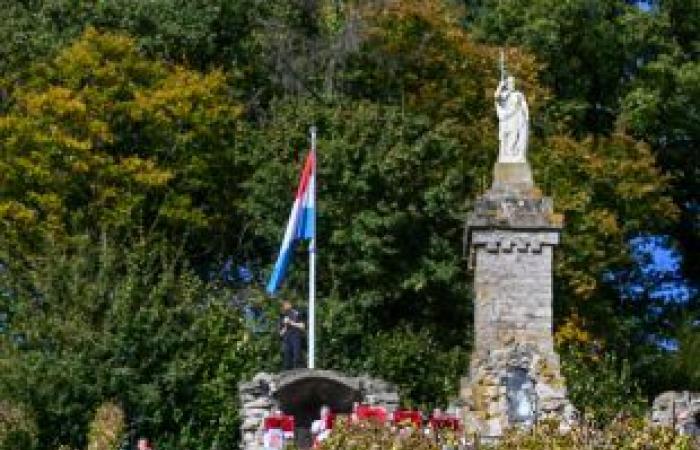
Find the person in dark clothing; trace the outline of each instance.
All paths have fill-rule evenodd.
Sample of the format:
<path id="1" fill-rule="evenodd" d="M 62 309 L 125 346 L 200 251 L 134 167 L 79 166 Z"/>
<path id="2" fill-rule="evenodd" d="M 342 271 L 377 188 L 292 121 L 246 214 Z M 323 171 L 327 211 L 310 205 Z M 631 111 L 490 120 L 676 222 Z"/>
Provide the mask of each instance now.
<path id="1" fill-rule="evenodd" d="M 282 341 L 283 365 L 283 370 L 289 370 L 301 367 L 301 350 L 303 335 L 305 329 L 305 325 L 301 319 L 300 313 L 295 309 L 290 301 L 286 300 L 282 302 L 282 312 L 280 320 L 279 331 Z"/>

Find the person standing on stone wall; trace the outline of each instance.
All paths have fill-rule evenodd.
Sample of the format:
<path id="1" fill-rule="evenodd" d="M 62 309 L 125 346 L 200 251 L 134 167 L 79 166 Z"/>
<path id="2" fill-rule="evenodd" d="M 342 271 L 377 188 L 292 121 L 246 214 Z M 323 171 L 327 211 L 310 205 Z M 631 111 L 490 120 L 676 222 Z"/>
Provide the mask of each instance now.
<path id="1" fill-rule="evenodd" d="M 305 329 L 305 325 L 300 316 L 300 313 L 295 309 L 290 301 L 286 300 L 282 302 L 282 313 L 280 318 L 279 331 L 282 342 L 283 370 L 289 370 L 301 367 L 301 350 L 303 335 Z"/>

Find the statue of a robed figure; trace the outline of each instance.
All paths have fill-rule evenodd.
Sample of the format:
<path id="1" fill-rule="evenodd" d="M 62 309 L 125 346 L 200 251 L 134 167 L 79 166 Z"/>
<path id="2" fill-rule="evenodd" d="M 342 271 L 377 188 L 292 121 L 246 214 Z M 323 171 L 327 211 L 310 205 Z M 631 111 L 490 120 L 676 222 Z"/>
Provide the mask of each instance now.
<path id="1" fill-rule="evenodd" d="M 511 75 L 500 81 L 494 95 L 497 114 L 499 121 L 499 139 L 500 143 L 498 161 L 500 163 L 525 163 L 529 128 L 529 116 L 527 103 L 523 94 L 515 89 L 515 81 Z"/>

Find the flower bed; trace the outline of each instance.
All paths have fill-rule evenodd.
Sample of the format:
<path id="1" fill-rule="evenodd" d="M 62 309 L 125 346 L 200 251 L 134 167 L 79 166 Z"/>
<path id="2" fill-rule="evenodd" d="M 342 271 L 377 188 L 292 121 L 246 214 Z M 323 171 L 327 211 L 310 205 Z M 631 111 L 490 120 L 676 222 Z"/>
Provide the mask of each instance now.
<path id="1" fill-rule="evenodd" d="M 443 430 L 438 435 L 428 434 L 407 422 L 405 427 L 392 427 L 370 421 L 355 423 L 341 421 L 326 440 L 319 445 L 319 450 L 443 450 L 447 449 L 462 450 L 480 449 L 485 450 L 655 450 L 700 450 L 700 443 L 674 432 L 672 428 L 655 426 L 642 419 L 623 419 L 614 421 L 602 429 L 584 425 L 573 429 L 566 433 L 559 433 L 559 424 L 554 422 L 545 422 L 530 430 L 510 430 L 498 444 L 477 444 L 474 440 L 450 430 Z"/>

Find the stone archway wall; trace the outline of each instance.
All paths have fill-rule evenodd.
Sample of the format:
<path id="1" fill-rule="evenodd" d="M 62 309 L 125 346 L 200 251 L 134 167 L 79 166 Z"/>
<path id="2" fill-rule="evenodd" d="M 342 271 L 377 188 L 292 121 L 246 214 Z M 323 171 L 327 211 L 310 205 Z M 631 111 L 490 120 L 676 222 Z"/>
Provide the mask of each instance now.
<path id="1" fill-rule="evenodd" d="M 392 384 L 369 376 L 351 377 L 335 371 L 302 369 L 274 374 L 266 373 L 257 373 L 251 381 L 239 383 L 239 396 L 242 420 L 241 431 L 241 450 L 258 450 L 262 448 L 262 427 L 263 419 L 274 411 L 279 410 L 294 416 L 301 431 L 307 428 L 315 417 L 321 405 L 328 404 L 335 412 L 346 413 L 351 411 L 352 403 L 356 401 L 369 404 L 385 406 L 389 411 L 394 411 L 399 405 L 398 389 Z"/>
<path id="2" fill-rule="evenodd" d="M 679 432 L 683 434 L 700 437 L 700 392 L 694 392 L 684 391 L 680 392 L 668 391 L 656 397 L 653 403 L 651 413 L 651 419 L 653 423 L 664 426 L 673 427 Z"/>
<path id="3" fill-rule="evenodd" d="M 349 378 L 330 371 L 296 371 L 283 374 L 279 378 L 276 391 L 273 395 L 282 412 L 295 417 L 297 426 L 304 428 L 310 428 L 312 422 L 317 418 L 319 411 L 319 405 L 328 405 L 335 413 L 348 414 L 352 412 L 353 403 L 362 401 L 360 381 L 358 378 Z"/>

